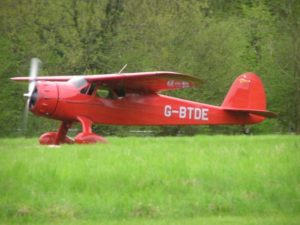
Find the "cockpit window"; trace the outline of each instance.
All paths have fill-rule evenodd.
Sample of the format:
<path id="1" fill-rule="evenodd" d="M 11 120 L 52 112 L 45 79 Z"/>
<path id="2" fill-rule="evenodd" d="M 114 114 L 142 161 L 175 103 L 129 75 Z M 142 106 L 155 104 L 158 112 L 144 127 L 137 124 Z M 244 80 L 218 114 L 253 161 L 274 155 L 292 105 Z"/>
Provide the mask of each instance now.
<path id="1" fill-rule="evenodd" d="M 87 94 L 88 86 L 85 87 L 80 90 L 81 95 L 82 94 Z"/>
<path id="2" fill-rule="evenodd" d="M 114 89 L 102 86 L 100 86 L 97 88 L 96 95 L 97 97 L 111 99 L 120 99 L 124 98 L 126 94 L 124 89 L 119 89 L 121 88 L 115 89 Z"/>
<path id="3" fill-rule="evenodd" d="M 81 94 L 95 96 L 100 98 L 113 99 L 121 99 L 125 97 L 126 95 L 125 89 L 121 88 L 113 88 L 105 86 L 99 85 L 96 84 L 98 83 L 94 83 L 88 84 L 88 82 L 84 82 L 80 83 L 82 81 L 73 79 L 72 84 L 76 85 L 79 87 L 81 87 L 80 92 Z"/>
<path id="4" fill-rule="evenodd" d="M 83 86 L 87 85 L 87 81 L 83 78 L 85 77 L 77 76 L 75 76 L 71 78 L 68 82 L 75 86 L 77 88 L 83 87 Z"/>
<path id="5" fill-rule="evenodd" d="M 90 95 L 92 95 L 93 94 L 96 87 L 96 83 L 92 83 L 89 87 L 87 94 Z"/>
<path id="6" fill-rule="evenodd" d="M 119 98 L 121 98 L 125 97 L 126 93 L 124 89 L 120 88 L 116 89 L 114 89 L 114 91 L 115 95 Z"/>
<path id="7" fill-rule="evenodd" d="M 82 94 L 89 95 L 93 95 L 94 92 L 97 85 L 95 84 L 97 83 L 93 83 L 91 84 L 86 86 L 80 90 L 81 95 Z"/>
<path id="8" fill-rule="evenodd" d="M 111 91 L 105 88 L 98 88 L 96 92 L 96 96 L 102 98 L 108 98 L 112 99 L 113 97 Z"/>

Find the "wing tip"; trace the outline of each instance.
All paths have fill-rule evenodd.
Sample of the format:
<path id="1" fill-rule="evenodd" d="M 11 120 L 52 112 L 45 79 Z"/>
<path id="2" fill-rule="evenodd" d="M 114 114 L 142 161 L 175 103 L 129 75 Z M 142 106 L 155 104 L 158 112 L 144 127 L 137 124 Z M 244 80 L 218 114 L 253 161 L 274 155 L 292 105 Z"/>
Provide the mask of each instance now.
<path id="1" fill-rule="evenodd" d="M 10 80 L 17 81 L 27 81 L 30 79 L 27 77 L 11 77 Z"/>

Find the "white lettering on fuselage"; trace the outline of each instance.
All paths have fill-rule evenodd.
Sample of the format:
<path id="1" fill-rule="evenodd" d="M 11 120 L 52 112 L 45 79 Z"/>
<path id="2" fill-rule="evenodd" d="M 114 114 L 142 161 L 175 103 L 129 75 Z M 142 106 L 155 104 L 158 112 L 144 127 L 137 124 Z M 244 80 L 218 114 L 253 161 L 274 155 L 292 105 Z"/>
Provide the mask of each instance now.
<path id="1" fill-rule="evenodd" d="M 177 116 L 181 119 L 187 119 L 202 120 L 207 121 L 208 119 L 208 115 L 209 109 L 207 108 L 189 107 L 181 106 L 180 105 L 178 109 L 173 109 L 172 106 L 168 105 L 165 105 L 164 112 L 164 116 L 167 117 Z"/>

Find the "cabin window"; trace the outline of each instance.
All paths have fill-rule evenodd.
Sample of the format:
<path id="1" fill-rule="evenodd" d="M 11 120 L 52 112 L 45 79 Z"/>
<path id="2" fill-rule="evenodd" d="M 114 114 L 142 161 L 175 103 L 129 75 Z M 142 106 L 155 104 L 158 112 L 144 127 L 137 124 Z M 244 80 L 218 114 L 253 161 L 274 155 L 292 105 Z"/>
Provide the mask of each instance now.
<path id="1" fill-rule="evenodd" d="M 77 88 L 83 87 L 83 86 L 87 85 L 87 82 L 83 77 L 79 76 L 75 76 L 71 78 L 68 82 L 70 83 Z"/>
<path id="2" fill-rule="evenodd" d="M 95 82 L 94 84 L 93 82 L 92 84 L 85 87 L 80 90 L 81 95 L 82 94 L 91 95 L 94 93 L 96 86 Z"/>
<path id="3" fill-rule="evenodd" d="M 117 88 L 119 89 L 114 89 L 114 92 L 117 98 L 121 98 L 125 97 L 126 93 L 124 89 L 122 88 Z"/>
<path id="4" fill-rule="evenodd" d="M 108 89 L 101 87 L 99 87 L 96 92 L 96 96 L 102 98 L 112 98 L 111 93 L 112 92 Z"/>
<path id="5" fill-rule="evenodd" d="M 96 96 L 101 98 L 114 99 L 120 99 L 124 98 L 126 94 L 124 89 L 119 89 L 121 88 L 116 89 L 112 89 L 107 87 L 99 86 L 96 92 Z"/>
<path id="6" fill-rule="evenodd" d="M 96 83 L 92 83 L 89 87 L 87 94 L 90 95 L 92 95 L 94 92 L 96 87 Z"/>
<path id="7" fill-rule="evenodd" d="M 82 94 L 86 94 L 88 89 L 88 86 L 85 87 L 80 90 L 81 95 Z"/>

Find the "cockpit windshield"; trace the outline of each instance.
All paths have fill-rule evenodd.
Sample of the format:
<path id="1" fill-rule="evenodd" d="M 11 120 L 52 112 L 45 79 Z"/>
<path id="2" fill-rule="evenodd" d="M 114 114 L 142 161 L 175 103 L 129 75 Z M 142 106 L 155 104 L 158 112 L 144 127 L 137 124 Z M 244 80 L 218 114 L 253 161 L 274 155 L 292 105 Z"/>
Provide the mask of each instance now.
<path id="1" fill-rule="evenodd" d="M 83 87 L 83 86 L 87 85 L 88 82 L 83 78 L 85 77 L 79 76 L 75 76 L 71 78 L 68 82 L 75 86 L 77 88 Z"/>

